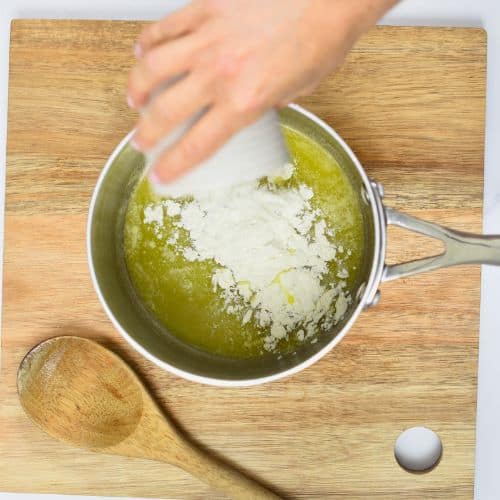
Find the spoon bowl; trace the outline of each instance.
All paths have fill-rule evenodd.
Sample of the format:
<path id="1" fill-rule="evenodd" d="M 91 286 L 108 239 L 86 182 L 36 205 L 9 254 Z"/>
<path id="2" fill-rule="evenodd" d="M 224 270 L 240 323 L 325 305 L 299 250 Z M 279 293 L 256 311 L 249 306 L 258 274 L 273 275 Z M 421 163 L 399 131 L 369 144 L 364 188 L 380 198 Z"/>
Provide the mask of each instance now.
<path id="1" fill-rule="evenodd" d="M 79 337 L 64 336 L 50 339 L 38 345 L 25 356 L 18 371 L 17 386 L 23 408 L 36 424 L 52 436 L 77 447 L 90 448 L 105 448 L 121 442 L 132 434 L 140 421 L 143 411 L 142 387 L 133 372 L 113 353 L 95 342 Z"/>

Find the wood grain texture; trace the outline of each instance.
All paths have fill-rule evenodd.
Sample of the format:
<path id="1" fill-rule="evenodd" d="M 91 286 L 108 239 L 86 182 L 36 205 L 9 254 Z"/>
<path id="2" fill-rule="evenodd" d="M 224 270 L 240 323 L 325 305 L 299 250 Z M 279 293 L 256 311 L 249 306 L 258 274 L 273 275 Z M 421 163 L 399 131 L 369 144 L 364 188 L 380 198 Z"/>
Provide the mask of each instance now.
<path id="1" fill-rule="evenodd" d="M 175 468 L 134 458 L 108 457 L 77 450 L 53 440 L 31 424 L 18 403 L 15 387 L 16 369 L 28 348 L 52 335 L 73 334 L 101 340 L 130 362 L 184 430 L 206 448 L 223 455 L 293 498 L 471 498 L 473 493 L 476 381 L 480 278 L 479 267 L 452 268 L 383 285 L 380 306 L 363 314 L 353 329 L 333 351 L 314 366 L 286 380 L 248 389 L 224 389 L 198 385 L 166 374 L 133 352 L 112 328 L 97 300 L 87 271 L 84 241 L 87 205 L 98 173 L 115 145 L 133 125 L 135 116 L 127 110 L 123 93 L 127 71 L 133 63 L 130 47 L 142 24 L 126 22 L 15 21 L 11 37 L 2 349 L 2 382 L 0 397 L 0 490 L 202 499 L 214 497 L 203 484 Z M 302 103 L 337 129 L 359 156 L 371 176 L 385 184 L 387 204 L 423 218 L 468 231 L 481 231 L 486 40 L 482 29 L 375 28 L 358 43 L 341 70 Z M 402 470 L 393 459 L 393 443 L 402 430 L 413 425 L 428 425 L 443 438 L 444 453 L 440 464 L 431 474 L 413 475 Z M 436 244 L 410 234 L 391 230 L 388 260 L 393 261 L 432 251 Z"/>

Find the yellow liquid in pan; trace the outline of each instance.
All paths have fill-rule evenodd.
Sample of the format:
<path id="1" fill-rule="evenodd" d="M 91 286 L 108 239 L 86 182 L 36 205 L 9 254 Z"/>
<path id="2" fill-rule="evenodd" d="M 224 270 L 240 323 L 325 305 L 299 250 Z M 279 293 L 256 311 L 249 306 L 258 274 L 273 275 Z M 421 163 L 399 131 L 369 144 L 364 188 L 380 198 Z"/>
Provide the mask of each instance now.
<path id="1" fill-rule="evenodd" d="M 124 245 L 127 268 L 132 282 L 143 302 L 162 324 L 177 337 L 203 350 L 230 357 L 245 358 L 263 355 L 265 331 L 251 322 L 243 326 L 241 316 L 224 312 L 222 300 L 213 289 L 211 277 L 217 266 L 214 262 L 190 262 L 172 248 L 159 243 L 151 227 L 143 222 L 145 206 L 159 199 L 151 190 L 148 180 L 144 179 L 135 187 L 128 204 L 124 230 Z M 347 290 L 354 290 L 356 271 L 360 269 L 363 256 L 363 223 L 359 197 L 344 172 L 331 155 L 317 143 L 296 131 L 285 129 L 285 134 L 292 157 L 296 165 L 295 173 L 287 183 L 291 185 L 306 184 L 315 192 L 310 204 L 321 210 L 328 226 L 336 230 L 331 238 L 332 244 L 351 250 L 343 262 L 348 271 Z M 296 348 L 300 342 L 294 334 L 282 340 L 277 345 L 278 352 L 285 353 Z M 336 262 L 331 260 L 325 281 L 338 282 Z M 172 220 L 164 216 L 164 230 L 167 235 L 174 232 Z"/>

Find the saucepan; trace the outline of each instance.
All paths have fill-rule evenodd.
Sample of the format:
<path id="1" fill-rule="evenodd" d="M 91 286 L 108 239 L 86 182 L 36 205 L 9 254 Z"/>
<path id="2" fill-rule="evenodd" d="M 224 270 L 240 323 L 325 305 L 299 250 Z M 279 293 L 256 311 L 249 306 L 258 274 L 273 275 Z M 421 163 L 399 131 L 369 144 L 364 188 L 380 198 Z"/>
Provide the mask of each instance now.
<path id="1" fill-rule="evenodd" d="M 343 338 L 365 308 L 375 305 L 380 296 L 378 289 L 380 283 L 422 272 L 459 264 L 483 264 L 500 265 L 500 236 L 475 235 L 452 230 L 399 212 L 383 205 L 383 189 L 380 184 L 369 179 L 361 164 L 348 146 L 334 130 L 316 116 L 296 105 L 291 105 L 280 112 L 281 124 L 308 136 L 328 150 L 342 167 L 356 191 L 362 208 L 365 240 L 363 261 L 352 294 L 354 298 L 343 320 L 318 338 L 316 344 L 306 344 L 285 355 L 270 354 L 252 359 L 234 359 L 205 352 L 182 341 L 166 329 L 142 303 L 129 279 L 126 267 L 123 246 L 124 215 L 130 194 L 145 169 L 144 157 L 130 146 L 130 133 L 117 147 L 102 170 L 91 201 L 87 229 L 87 247 L 89 268 L 95 289 L 104 309 L 117 330 L 137 351 L 162 368 L 177 375 L 193 381 L 220 386 L 248 386 L 276 380 L 293 374 L 311 365 L 330 351 Z M 443 253 L 418 260 L 391 265 L 385 265 L 387 226 L 393 224 L 441 240 L 446 247 Z"/>

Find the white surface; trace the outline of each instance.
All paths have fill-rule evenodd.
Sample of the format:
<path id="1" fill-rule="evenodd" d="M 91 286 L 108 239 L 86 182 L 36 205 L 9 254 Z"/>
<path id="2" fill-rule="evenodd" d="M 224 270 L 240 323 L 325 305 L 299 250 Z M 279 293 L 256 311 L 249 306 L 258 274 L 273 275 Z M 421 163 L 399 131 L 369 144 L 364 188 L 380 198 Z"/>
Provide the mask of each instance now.
<path id="1" fill-rule="evenodd" d="M 211 190 L 216 190 L 225 188 L 264 177 L 276 171 L 291 160 L 281 132 L 278 115 L 275 111 L 269 111 L 257 121 L 237 133 L 221 148 L 214 154 L 196 167 L 172 182 L 164 184 L 154 184 L 156 192 L 161 196 L 182 196 L 191 194 L 196 195 Z M 169 134 L 151 151 L 146 156 L 148 169 L 153 166 L 167 148 L 179 140 L 199 119 L 203 120 L 203 116 L 196 114 Z"/>
<path id="2" fill-rule="evenodd" d="M 484 232 L 500 234 L 500 3 L 496 0 L 405 0 L 384 19 L 384 23 L 416 25 L 483 26 L 488 30 L 488 88 L 484 218 Z M 478 406 L 475 499 L 481 500 L 500 499 L 500 434 L 497 429 L 500 418 L 500 390 L 497 385 L 500 378 L 500 317 L 495 308 L 500 302 L 500 268 L 483 267 L 482 283 L 481 318 Z M 3 211 L 5 168 L 5 156 L 9 23 L 12 18 L 79 18 L 108 19 L 155 19 L 184 2 L 180 0 L 120 0 L 71 0 L 3 0 L 0 13 L 0 205 Z M 0 494 L 0 500 L 8 498 L 18 499 L 22 496 Z M 3 213 L 0 219 L 0 230 L 3 235 Z M 426 422 L 414 422 L 421 425 Z"/>
<path id="3" fill-rule="evenodd" d="M 441 456 L 442 450 L 442 446 L 441 441 L 437 434 L 429 428 L 419 426 L 407 429 L 400 434 L 395 443 L 394 453 L 397 460 L 402 467 L 411 471 L 422 471 L 427 470 L 434 466 Z"/>

